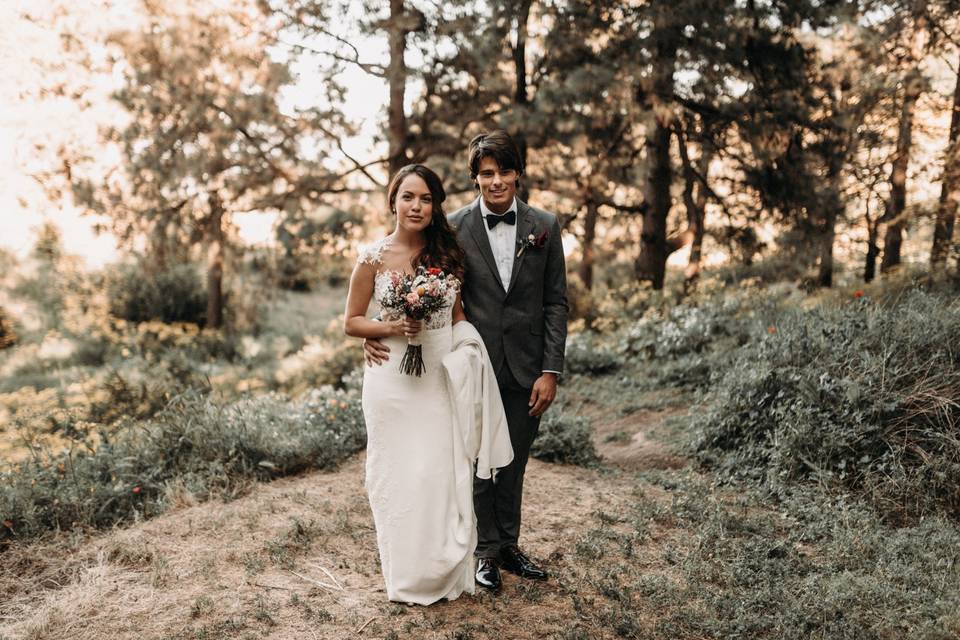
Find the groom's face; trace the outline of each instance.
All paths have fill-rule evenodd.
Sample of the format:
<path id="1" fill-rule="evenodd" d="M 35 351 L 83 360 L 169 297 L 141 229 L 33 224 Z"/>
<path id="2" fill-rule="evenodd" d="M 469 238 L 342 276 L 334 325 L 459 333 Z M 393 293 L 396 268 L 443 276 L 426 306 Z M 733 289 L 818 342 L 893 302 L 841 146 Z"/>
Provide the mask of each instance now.
<path id="1" fill-rule="evenodd" d="M 480 160 L 476 179 L 482 197 L 489 209 L 495 213 L 503 213 L 509 208 L 515 197 L 519 175 L 517 171 L 510 169 L 501 169 L 495 159 L 491 157 L 485 157 Z"/>

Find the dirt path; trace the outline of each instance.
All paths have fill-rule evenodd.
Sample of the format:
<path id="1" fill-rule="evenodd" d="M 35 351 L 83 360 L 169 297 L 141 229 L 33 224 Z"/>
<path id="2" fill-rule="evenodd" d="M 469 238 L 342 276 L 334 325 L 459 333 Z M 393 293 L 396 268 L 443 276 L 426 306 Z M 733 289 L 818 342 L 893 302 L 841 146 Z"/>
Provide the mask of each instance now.
<path id="1" fill-rule="evenodd" d="M 588 574 L 594 568 L 590 549 L 603 527 L 630 527 L 616 517 L 640 498 L 669 504 L 671 495 L 636 480 L 633 470 L 677 468 L 685 461 L 669 454 L 648 434 L 675 410 L 641 412 L 597 426 L 597 444 L 611 467 L 590 470 L 531 461 L 528 469 L 524 509 L 525 550 L 543 561 L 554 575 L 548 583 L 531 583 L 506 575 L 503 593 L 496 597 L 483 592 L 426 608 L 387 603 L 378 564 L 372 519 L 363 487 L 363 454 L 354 457 L 337 470 L 278 480 L 255 488 L 248 496 L 233 502 L 184 505 L 156 519 L 70 543 L 67 537 L 7 553 L 0 574 L 0 640 L 167 639 L 301 638 L 306 639 L 378 638 L 508 639 L 565 638 L 569 640 L 618 637 L 607 621 L 591 613 L 592 603 L 602 590 Z M 667 576 L 671 572 L 660 547 L 680 532 L 654 529 L 628 555 L 633 568 Z"/>
<path id="2" fill-rule="evenodd" d="M 637 471 L 656 469 L 678 469 L 687 466 L 687 460 L 667 451 L 663 441 L 654 436 L 656 431 L 663 428 L 664 421 L 672 417 L 680 415 L 687 410 L 683 407 L 670 407 L 658 410 L 642 410 L 617 419 L 605 419 L 602 415 L 593 421 L 596 446 L 605 463 L 622 470 Z"/>

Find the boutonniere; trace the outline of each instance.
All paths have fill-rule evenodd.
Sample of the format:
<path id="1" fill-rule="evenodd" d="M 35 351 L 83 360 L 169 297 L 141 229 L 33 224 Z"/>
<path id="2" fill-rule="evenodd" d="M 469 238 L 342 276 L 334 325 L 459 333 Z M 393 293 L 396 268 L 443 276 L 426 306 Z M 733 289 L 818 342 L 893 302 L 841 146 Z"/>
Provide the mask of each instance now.
<path id="1" fill-rule="evenodd" d="M 542 233 L 536 236 L 531 233 L 525 238 L 519 241 L 520 246 L 516 256 L 519 258 L 528 247 L 533 248 L 540 249 L 544 247 L 548 238 L 548 233 L 545 229 Z"/>

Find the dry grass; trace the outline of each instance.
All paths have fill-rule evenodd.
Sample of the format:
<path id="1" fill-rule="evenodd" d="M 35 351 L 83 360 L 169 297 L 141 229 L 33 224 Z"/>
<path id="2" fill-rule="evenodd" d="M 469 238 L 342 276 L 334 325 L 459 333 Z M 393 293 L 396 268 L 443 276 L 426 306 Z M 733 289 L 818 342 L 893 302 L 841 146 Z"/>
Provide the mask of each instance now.
<path id="1" fill-rule="evenodd" d="M 0 637 L 32 640 L 126 638 L 371 638 L 564 638 L 574 620 L 591 639 L 617 636 L 589 611 L 591 600 L 601 596 L 591 587 L 575 551 L 595 513 L 625 511 L 634 495 L 634 481 L 623 474 L 530 462 L 526 491 L 524 547 L 548 566 L 555 576 L 545 584 L 529 583 L 507 575 L 504 592 L 496 597 L 483 593 L 426 608 L 392 604 L 385 599 L 371 517 L 362 484 L 364 459 L 362 453 L 337 470 L 275 481 L 232 503 L 186 504 L 165 515 L 122 530 L 74 538 L 58 537 L 5 552 L 0 578 Z M 639 551 L 632 560 L 656 572 L 668 571 L 655 540 Z"/>
<path id="2" fill-rule="evenodd" d="M 802 596 L 808 605 L 841 606 L 852 616 L 846 628 L 858 635 L 833 635 L 825 622 L 819 637 L 888 638 L 897 621 L 881 613 L 920 602 L 896 597 L 896 587 L 879 589 L 885 573 L 877 571 L 859 537 L 896 533 L 844 525 L 845 512 L 829 513 L 798 530 L 807 503 L 774 505 L 714 485 L 711 477 L 692 470 L 669 446 L 680 407 L 641 410 L 619 417 L 595 404 L 583 409 L 594 417 L 597 447 L 612 465 L 593 469 L 530 461 L 525 489 L 523 546 L 552 572 L 548 583 L 526 582 L 506 573 L 504 590 L 498 597 L 484 592 L 424 608 L 387 602 L 380 573 L 372 520 L 363 486 L 364 454 L 353 456 L 336 471 L 312 473 L 261 484 L 238 500 L 197 504 L 186 491 L 170 512 L 124 529 L 88 534 L 60 534 L 4 552 L 0 569 L 0 640 L 185 640 L 320 639 L 371 638 L 390 640 L 612 640 L 616 638 L 689 640 L 729 636 L 743 622 L 755 630 L 739 637 L 802 638 L 805 609 L 775 598 Z M 910 624 L 929 630 L 960 630 L 960 622 L 941 616 L 956 590 L 935 597 L 930 585 L 922 584 L 920 599 L 931 600 L 929 609 L 912 616 Z M 922 550 L 923 536 L 908 537 L 885 551 L 898 558 L 899 544 Z M 764 607 L 749 614 L 728 612 L 723 608 L 741 601 Z M 771 602 L 783 603 L 786 614 L 772 622 L 766 617 L 778 614 Z M 939 584 L 957 572 L 940 571 L 930 578 Z"/>

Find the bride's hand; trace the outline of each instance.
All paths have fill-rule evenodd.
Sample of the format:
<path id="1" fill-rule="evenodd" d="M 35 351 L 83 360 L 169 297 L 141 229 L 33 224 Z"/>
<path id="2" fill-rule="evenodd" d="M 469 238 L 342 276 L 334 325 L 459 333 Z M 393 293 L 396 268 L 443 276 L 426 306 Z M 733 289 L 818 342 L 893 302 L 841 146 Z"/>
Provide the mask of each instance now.
<path id="1" fill-rule="evenodd" d="M 413 337 L 420 331 L 422 322 L 408 318 L 387 321 L 390 336 Z"/>
<path id="2" fill-rule="evenodd" d="M 402 335 L 403 335 L 409 338 L 415 336 L 420 332 L 422 325 L 422 321 L 412 319 L 407 317 L 402 320 Z"/>

